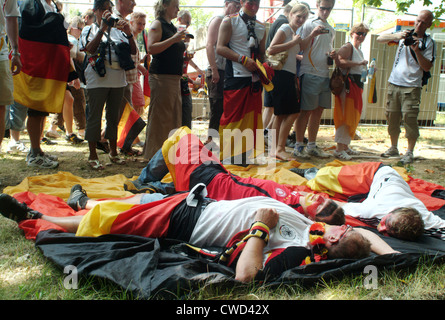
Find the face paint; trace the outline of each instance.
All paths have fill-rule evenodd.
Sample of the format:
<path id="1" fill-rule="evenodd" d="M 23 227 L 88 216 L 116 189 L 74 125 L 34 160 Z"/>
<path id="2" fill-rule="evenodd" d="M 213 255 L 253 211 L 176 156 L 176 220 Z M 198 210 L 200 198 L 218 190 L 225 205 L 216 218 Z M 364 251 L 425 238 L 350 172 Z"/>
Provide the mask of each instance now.
<path id="1" fill-rule="evenodd" d="M 259 8 L 259 1 L 247 1 L 244 8 L 246 13 L 250 15 L 255 15 L 257 12 Z"/>
<path id="2" fill-rule="evenodd" d="M 305 201 L 307 213 L 310 217 L 315 217 L 318 211 L 319 206 L 323 204 L 325 200 L 322 196 L 310 193 L 305 196 Z"/>

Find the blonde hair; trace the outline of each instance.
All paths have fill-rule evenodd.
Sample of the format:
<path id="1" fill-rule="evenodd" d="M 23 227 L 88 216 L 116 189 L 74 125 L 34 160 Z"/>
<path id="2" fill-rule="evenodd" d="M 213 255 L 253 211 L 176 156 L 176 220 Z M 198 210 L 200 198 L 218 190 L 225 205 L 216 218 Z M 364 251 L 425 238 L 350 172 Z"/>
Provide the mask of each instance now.
<path id="1" fill-rule="evenodd" d="M 170 3 L 174 0 L 158 0 L 154 6 L 155 16 L 157 18 L 162 17 L 165 15 L 165 11 L 166 11 L 165 7 L 170 5 Z"/>
<path id="2" fill-rule="evenodd" d="M 362 30 L 367 33 L 370 31 L 369 27 L 365 24 L 362 22 L 360 23 L 356 23 L 358 24 L 353 25 L 350 31 L 350 34 L 357 33 L 355 32 L 360 32 L 360 30 Z"/>
<path id="3" fill-rule="evenodd" d="M 80 16 L 74 16 L 70 21 L 68 29 L 68 33 L 72 28 L 76 28 L 80 29 L 84 27 L 85 25 L 84 21 L 83 20 Z"/>
<path id="4" fill-rule="evenodd" d="M 297 4 L 293 6 L 290 12 L 290 14 L 293 14 L 297 12 L 300 12 L 304 14 L 309 15 L 309 10 L 307 6 L 303 4 L 299 3 L 297 3 Z"/>
<path id="5" fill-rule="evenodd" d="M 146 18 L 146 14 L 142 12 L 133 12 L 130 17 L 130 18 L 131 21 L 135 21 L 141 18 L 144 19 Z"/>

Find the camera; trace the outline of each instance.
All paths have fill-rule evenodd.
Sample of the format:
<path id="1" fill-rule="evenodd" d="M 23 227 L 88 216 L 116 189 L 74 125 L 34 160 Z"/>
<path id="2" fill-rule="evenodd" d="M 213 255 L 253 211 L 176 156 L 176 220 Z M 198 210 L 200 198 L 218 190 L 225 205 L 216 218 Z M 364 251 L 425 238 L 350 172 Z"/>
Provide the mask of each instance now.
<path id="1" fill-rule="evenodd" d="M 194 39 L 194 35 L 189 33 L 186 33 L 185 36 L 191 39 Z"/>
<path id="2" fill-rule="evenodd" d="M 116 27 L 116 25 L 119 20 L 119 18 L 110 17 L 108 20 L 104 18 L 101 19 L 109 26 L 112 27 Z"/>
<path id="3" fill-rule="evenodd" d="M 325 34 L 329 33 L 329 29 L 327 28 L 325 28 L 321 30 L 322 35 L 323 34 Z"/>
<path id="4" fill-rule="evenodd" d="M 414 29 L 412 29 L 411 31 L 410 29 L 404 41 L 405 46 L 410 46 L 414 44 L 417 40 L 416 40 L 412 37 L 416 37 L 417 35 L 418 34 L 414 32 Z"/>

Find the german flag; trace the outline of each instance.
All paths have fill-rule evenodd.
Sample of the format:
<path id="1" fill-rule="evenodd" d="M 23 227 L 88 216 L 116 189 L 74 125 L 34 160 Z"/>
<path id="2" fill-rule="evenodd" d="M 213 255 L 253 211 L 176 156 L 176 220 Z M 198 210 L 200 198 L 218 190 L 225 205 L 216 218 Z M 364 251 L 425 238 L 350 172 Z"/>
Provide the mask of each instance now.
<path id="1" fill-rule="evenodd" d="M 70 81 L 69 77 L 73 75 L 73 70 L 70 64 L 70 49 L 66 30 L 63 23 L 65 18 L 59 13 L 45 13 L 43 6 L 39 0 L 25 0 L 20 4 L 21 20 L 19 34 L 19 45 L 21 53 L 22 70 L 20 74 L 14 77 L 14 100 L 29 108 L 43 112 L 58 113 L 62 111 L 64 98 L 67 82 Z"/>
<path id="2" fill-rule="evenodd" d="M 132 106 L 127 103 L 125 107 L 118 126 L 118 137 L 117 146 L 122 149 L 127 150 L 131 150 L 134 140 L 138 137 L 139 133 L 143 130 L 146 125 L 145 121 L 142 119 Z"/>
<path id="3" fill-rule="evenodd" d="M 165 238 L 168 232 L 171 212 L 187 197 L 188 193 L 180 193 L 157 201 L 144 204 L 131 204 L 117 201 L 105 202 L 99 203 L 84 216 L 76 232 L 76 236 L 84 236 L 95 237 L 107 234 L 128 234 L 152 238 Z"/>
<path id="4" fill-rule="evenodd" d="M 348 126 L 349 135 L 352 139 L 355 135 L 355 133 L 360 120 L 363 106 L 362 95 L 363 90 L 353 81 L 349 78 L 345 81 L 349 81 L 349 91 L 345 95 L 345 100 L 344 102 L 341 95 L 335 95 L 335 104 L 333 118 L 334 116 L 334 122 L 336 129 L 344 125 Z"/>
<path id="5" fill-rule="evenodd" d="M 380 162 L 369 162 L 365 163 L 361 163 L 352 165 L 338 166 L 327 166 L 320 169 L 315 178 L 308 181 L 307 186 L 314 191 L 323 192 L 335 197 L 341 198 L 355 195 L 368 193 L 375 173 L 383 163 Z"/>

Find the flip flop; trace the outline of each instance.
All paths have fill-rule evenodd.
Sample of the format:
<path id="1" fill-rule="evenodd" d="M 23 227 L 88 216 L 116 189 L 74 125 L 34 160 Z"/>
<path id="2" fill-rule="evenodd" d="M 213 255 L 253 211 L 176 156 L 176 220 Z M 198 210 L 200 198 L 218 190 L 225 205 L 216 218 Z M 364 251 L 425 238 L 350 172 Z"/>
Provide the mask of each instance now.
<path id="1" fill-rule="evenodd" d="M 123 159 L 122 159 L 118 156 L 113 156 L 110 154 L 109 153 L 109 158 L 112 163 L 120 165 L 125 165 L 126 163 L 127 162 Z"/>
<path id="2" fill-rule="evenodd" d="M 96 170 L 103 170 L 104 168 L 101 163 L 100 163 L 98 159 L 94 160 L 88 160 L 88 163 L 91 169 Z"/>

